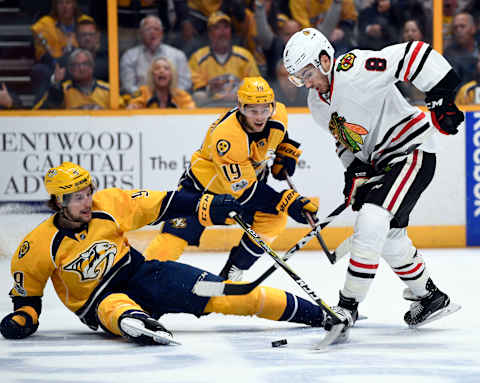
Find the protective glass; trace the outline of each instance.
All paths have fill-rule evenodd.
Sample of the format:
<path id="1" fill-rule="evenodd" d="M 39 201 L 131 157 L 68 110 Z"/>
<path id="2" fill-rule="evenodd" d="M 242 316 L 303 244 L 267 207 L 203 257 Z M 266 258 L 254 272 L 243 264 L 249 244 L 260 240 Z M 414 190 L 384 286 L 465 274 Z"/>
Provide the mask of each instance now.
<path id="1" fill-rule="evenodd" d="M 289 76 L 288 78 L 290 82 L 294 84 L 297 87 L 301 87 L 305 85 L 305 81 L 311 79 L 314 73 L 315 68 L 312 67 L 308 67 L 301 70 L 301 71 Z"/>

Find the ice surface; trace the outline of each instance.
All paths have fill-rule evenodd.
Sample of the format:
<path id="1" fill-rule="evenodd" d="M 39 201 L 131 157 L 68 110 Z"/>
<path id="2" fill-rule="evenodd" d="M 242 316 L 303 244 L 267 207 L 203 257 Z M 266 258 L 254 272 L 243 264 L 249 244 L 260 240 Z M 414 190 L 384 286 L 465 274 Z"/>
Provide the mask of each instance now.
<path id="1" fill-rule="evenodd" d="M 348 343 L 331 347 L 330 352 L 313 352 L 313 347 L 324 334 L 323 330 L 287 323 L 275 322 L 257 318 L 236 317 L 213 314 L 198 319 L 189 315 L 166 315 L 161 322 L 174 333 L 181 346 L 162 346 L 140 347 L 118 338 L 111 338 L 100 332 L 92 332 L 62 305 L 49 284 L 45 292 L 39 330 L 32 337 L 18 341 L 11 341 L 0 338 L 0 382 L 155 382 L 186 383 L 208 382 L 277 383 L 323 382 L 408 383 L 480 383 L 480 345 L 478 271 L 480 267 L 480 251 L 476 249 L 455 250 L 423 250 L 424 257 L 437 285 L 449 294 L 452 300 L 464 306 L 459 312 L 416 330 L 408 329 L 402 318 L 409 305 L 402 297 L 403 285 L 383 261 L 367 298 L 360 306 L 360 311 L 369 318 L 360 322 L 352 329 Z M 301 252 L 292 257 L 289 264 L 328 304 L 336 304 L 346 269 L 346 258 L 332 267 L 321 252 Z M 180 260 L 217 273 L 223 265 L 227 254 L 187 253 Z M 12 309 L 8 293 L 11 286 L 8 259 L 0 259 L 0 313 L 2 317 Z M 308 299 L 301 289 L 281 270 L 277 270 L 264 284 L 288 290 Z M 250 281 L 269 267 L 271 262 L 266 255 L 245 275 Z M 287 346 L 272 348 L 270 342 L 285 338 L 289 341 Z"/>

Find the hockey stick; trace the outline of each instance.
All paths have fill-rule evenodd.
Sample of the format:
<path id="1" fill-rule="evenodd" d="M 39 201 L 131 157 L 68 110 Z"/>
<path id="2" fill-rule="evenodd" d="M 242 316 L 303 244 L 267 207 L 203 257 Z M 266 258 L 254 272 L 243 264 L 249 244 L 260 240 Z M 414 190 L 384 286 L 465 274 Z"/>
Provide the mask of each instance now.
<path id="1" fill-rule="evenodd" d="M 330 263 L 333 264 L 336 262 L 336 257 L 335 252 L 331 253 L 330 253 L 329 249 L 319 231 L 315 231 L 315 235 Z M 291 189 L 298 193 L 298 192 L 290 177 L 286 171 L 285 169 L 284 171 L 284 175 L 288 184 Z M 310 212 L 305 212 L 305 215 L 308 222 L 310 226 L 311 226 L 314 230 L 316 226 L 314 220 Z"/>
<path id="2" fill-rule="evenodd" d="M 310 288 L 306 282 L 301 279 L 295 271 L 272 249 L 236 212 L 230 212 L 229 216 L 236 221 L 253 241 L 275 260 L 275 261 L 307 294 L 319 305 L 331 314 L 336 320 L 334 320 L 334 324 L 342 323 L 341 321 L 333 310 Z"/>
<path id="3" fill-rule="evenodd" d="M 236 212 L 230 212 L 229 214 L 242 228 L 252 240 L 274 259 L 277 264 L 309 295 L 312 300 L 316 303 L 326 312 L 330 315 L 332 325 L 327 334 L 315 347 L 316 350 L 324 350 L 327 346 L 340 340 L 346 340 L 348 336 L 348 331 L 344 331 L 345 325 L 336 312 L 317 295 L 308 285 L 304 280 L 300 278 L 296 272 L 264 241 Z"/>
<path id="4" fill-rule="evenodd" d="M 202 296 L 207 296 L 238 295 L 243 295 L 249 293 L 266 279 L 280 266 L 276 263 L 275 263 L 254 281 L 249 283 L 231 284 L 225 284 L 224 282 L 202 281 L 198 281 L 195 285 L 192 291 L 197 295 Z M 344 211 L 347 206 L 344 202 L 332 212 L 326 218 L 323 222 L 315 226 L 314 229 L 309 232 L 297 242 L 294 246 L 289 249 L 283 257 L 283 261 L 287 261 L 292 255 L 301 249 L 320 231 L 336 218 L 340 214 Z"/>

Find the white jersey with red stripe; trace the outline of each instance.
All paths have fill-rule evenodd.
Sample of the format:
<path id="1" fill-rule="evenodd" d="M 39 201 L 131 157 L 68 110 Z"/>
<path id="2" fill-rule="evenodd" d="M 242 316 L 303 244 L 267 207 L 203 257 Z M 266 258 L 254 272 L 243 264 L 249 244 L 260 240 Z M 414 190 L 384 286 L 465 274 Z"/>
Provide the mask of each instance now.
<path id="1" fill-rule="evenodd" d="M 436 150 L 435 138 L 436 130 L 431 122 L 430 113 L 426 113 L 408 103 L 394 84 L 398 81 L 408 81 L 424 92 L 428 91 L 443 79 L 451 67 L 443 57 L 424 42 L 417 41 L 389 46 L 379 51 L 361 50 L 354 50 L 340 57 L 334 62 L 330 83 L 330 93 L 321 95 L 316 89 L 309 90 L 308 103 L 314 119 L 320 126 L 330 131 L 337 140 L 337 153 L 346 168 L 353 160 L 354 156 L 363 161 L 371 164 L 380 169 L 403 158 L 417 148 L 432 153 Z"/>

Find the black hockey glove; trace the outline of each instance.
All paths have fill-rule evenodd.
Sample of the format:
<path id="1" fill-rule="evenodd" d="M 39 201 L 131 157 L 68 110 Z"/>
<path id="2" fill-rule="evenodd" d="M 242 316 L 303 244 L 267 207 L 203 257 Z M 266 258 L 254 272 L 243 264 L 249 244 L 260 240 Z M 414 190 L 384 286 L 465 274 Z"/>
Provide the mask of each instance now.
<path id="1" fill-rule="evenodd" d="M 236 201 L 234 197 L 228 194 L 222 194 L 216 195 L 205 193 L 200 197 L 197 208 L 198 219 L 203 226 L 220 225 L 225 224 L 226 219 L 229 218 L 229 212 L 234 211 L 241 214 L 243 209 L 239 202 Z"/>
<path id="2" fill-rule="evenodd" d="M 280 200 L 276 208 L 280 212 L 287 212 L 289 216 L 297 222 L 304 224 L 309 224 L 304 213 L 310 213 L 315 222 L 316 220 L 316 214 L 318 210 L 318 205 L 313 201 L 306 197 L 302 196 L 293 190 L 292 189 L 288 189 L 283 192 Z"/>
<path id="3" fill-rule="evenodd" d="M 344 187 L 343 192 L 347 205 L 352 204 L 352 209 L 356 211 L 360 208 L 363 201 L 354 199 L 358 191 L 358 190 L 368 179 L 374 175 L 374 169 L 371 165 L 364 163 L 358 159 L 356 157 L 344 173 L 345 184 Z"/>
<path id="4" fill-rule="evenodd" d="M 34 323 L 33 318 L 27 313 L 24 311 L 18 310 L 5 316 L 0 323 L 0 332 L 5 338 L 10 339 L 22 339 L 27 337 L 34 333 L 38 328 L 39 323 Z"/>
<path id="5" fill-rule="evenodd" d="M 433 124 L 442 134 L 450 135 L 454 135 L 458 133 L 458 127 L 464 120 L 464 114 L 457 107 L 454 102 L 454 96 L 453 95 L 427 95 L 425 99 L 426 105 L 430 111 Z"/>
<path id="6" fill-rule="evenodd" d="M 275 153 L 276 155 L 273 165 L 271 169 L 272 175 L 275 179 L 280 180 L 285 180 L 286 178 L 284 171 L 285 170 L 289 176 L 293 175 L 295 171 L 296 165 L 301 154 L 302 150 L 298 149 L 301 144 L 297 142 L 288 138 L 278 145 Z"/>

